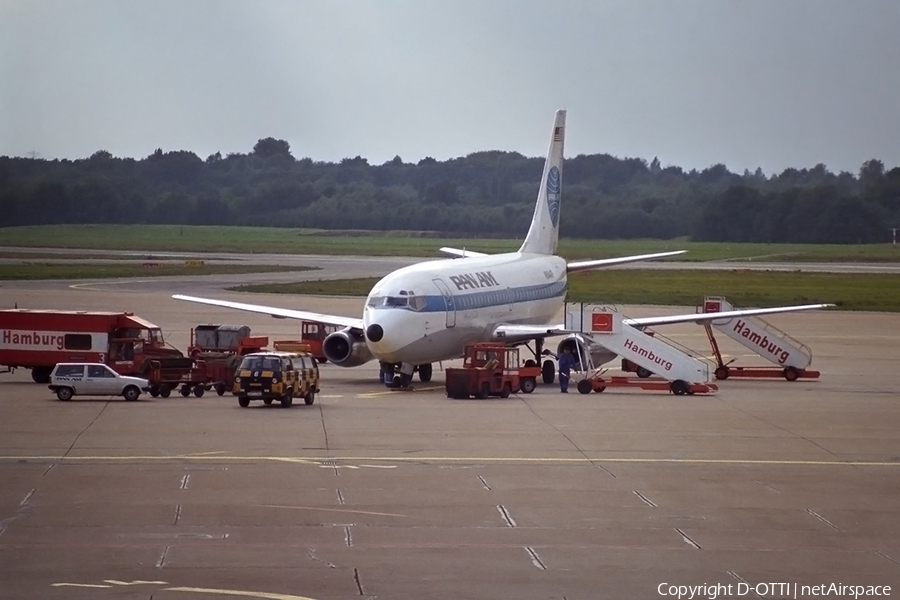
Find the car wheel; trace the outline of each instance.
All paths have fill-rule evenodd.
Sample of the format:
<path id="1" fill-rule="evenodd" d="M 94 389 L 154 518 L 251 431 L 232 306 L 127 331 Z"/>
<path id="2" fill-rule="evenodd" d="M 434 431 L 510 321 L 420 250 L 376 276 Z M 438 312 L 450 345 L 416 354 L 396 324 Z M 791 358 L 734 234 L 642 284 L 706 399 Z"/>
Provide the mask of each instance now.
<path id="1" fill-rule="evenodd" d="M 162 385 L 159 389 L 159 395 L 164 398 L 168 398 L 170 396 L 171 392 L 171 388 L 167 385 Z"/>
<path id="2" fill-rule="evenodd" d="M 282 407 L 284 408 L 288 408 L 292 406 L 293 400 L 292 395 L 288 395 L 284 397 L 283 396 L 280 402 Z"/>
<path id="3" fill-rule="evenodd" d="M 577 390 L 582 394 L 589 394 L 593 390 L 593 386 L 590 380 L 584 379 L 577 383 Z"/>
<path id="4" fill-rule="evenodd" d="M 250 401 L 248 397 L 244 396 L 239 396 L 238 401 L 240 407 L 244 407 L 245 408 L 249 406 Z"/>
<path id="5" fill-rule="evenodd" d="M 57 396 L 60 401 L 67 401 L 71 399 L 73 395 L 73 390 L 67 387 L 63 387 L 58 389 L 56 393 Z"/>
<path id="6" fill-rule="evenodd" d="M 224 384 L 220 383 L 215 385 L 215 390 L 218 396 L 223 396 L 226 390 L 226 388 Z"/>
<path id="7" fill-rule="evenodd" d="M 183 397 L 185 397 L 189 396 L 191 392 L 191 388 L 188 386 L 183 386 L 180 388 L 180 392 Z"/>
<path id="8" fill-rule="evenodd" d="M 126 401 L 133 401 L 137 400 L 140 394 L 140 390 L 133 386 L 128 386 L 123 392 L 123 396 Z"/>
<path id="9" fill-rule="evenodd" d="M 305 398 L 304 396 L 304 401 L 306 405 L 311 405 L 314 403 L 315 399 L 315 392 L 311 390 L 306 394 Z"/>
<path id="10" fill-rule="evenodd" d="M 529 377 L 522 380 L 520 384 L 521 391 L 526 394 L 530 394 L 534 391 L 536 386 L 536 382 L 534 378 Z"/>
<path id="11" fill-rule="evenodd" d="M 155 398 L 160 396 L 160 388 L 157 386 L 151 386 L 149 391 L 150 395 Z"/>
<path id="12" fill-rule="evenodd" d="M 273 399 L 271 398 L 264 398 L 263 401 L 265 405 L 270 405 L 273 403 Z"/>
<path id="13" fill-rule="evenodd" d="M 203 396 L 205 391 L 205 390 L 202 386 L 198 385 L 193 388 L 193 392 L 195 396 L 195 397 L 199 398 Z"/>

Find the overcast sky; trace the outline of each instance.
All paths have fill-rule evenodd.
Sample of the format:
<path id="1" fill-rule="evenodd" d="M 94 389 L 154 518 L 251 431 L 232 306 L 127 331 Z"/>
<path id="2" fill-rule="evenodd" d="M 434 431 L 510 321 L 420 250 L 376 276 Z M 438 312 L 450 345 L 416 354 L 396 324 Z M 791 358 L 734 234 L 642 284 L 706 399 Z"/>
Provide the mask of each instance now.
<path id="1" fill-rule="evenodd" d="M 442 160 L 484 150 L 513 150 L 532 157 L 544 155 L 555 109 L 568 108 L 567 156 L 599 153 L 661 160 L 662 164 L 702 169 L 719 161 L 735 172 L 761 167 L 767 174 L 824 163 L 833 171 L 857 172 L 862 161 L 878 157 L 890 168 L 900 165 L 900 0 L 723 1 L 719 0 L 640 1 L 420 0 L 325 1 L 299 0 L 0 0 L 0 155 L 76 159 L 104 149 L 116 156 L 145 157 L 155 150 L 189 150 L 204 158 L 213 153 L 250 152 L 257 140 L 269 136 L 289 141 L 294 157 L 330 161 L 360 155 L 377 165 L 398 156 L 410 163 L 427 156 Z"/>

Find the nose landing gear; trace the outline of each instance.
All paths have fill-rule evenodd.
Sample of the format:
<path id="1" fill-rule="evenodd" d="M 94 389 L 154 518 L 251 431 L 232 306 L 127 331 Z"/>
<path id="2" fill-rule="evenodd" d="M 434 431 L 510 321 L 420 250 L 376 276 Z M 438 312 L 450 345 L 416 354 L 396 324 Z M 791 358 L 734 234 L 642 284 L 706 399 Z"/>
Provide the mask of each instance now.
<path id="1" fill-rule="evenodd" d="M 409 388 L 412 382 L 413 373 L 418 371 L 420 381 L 427 382 L 431 380 L 433 372 L 433 368 L 431 363 L 424 363 L 418 366 L 407 363 L 396 364 L 392 363 L 380 362 L 380 381 L 384 383 L 386 387 L 393 388 Z"/>

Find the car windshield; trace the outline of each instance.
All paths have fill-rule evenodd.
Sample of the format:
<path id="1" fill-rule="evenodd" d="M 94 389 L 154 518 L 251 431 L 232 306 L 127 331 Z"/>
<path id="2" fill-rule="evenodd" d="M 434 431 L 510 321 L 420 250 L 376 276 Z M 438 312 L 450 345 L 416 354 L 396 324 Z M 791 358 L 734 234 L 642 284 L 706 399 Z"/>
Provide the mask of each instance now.
<path id="1" fill-rule="evenodd" d="M 239 367 L 244 370 L 259 371 L 267 370 L 270 371 L 280 370 L 281 364 L 281 358 L 276 356 L 246 356 Z"/>

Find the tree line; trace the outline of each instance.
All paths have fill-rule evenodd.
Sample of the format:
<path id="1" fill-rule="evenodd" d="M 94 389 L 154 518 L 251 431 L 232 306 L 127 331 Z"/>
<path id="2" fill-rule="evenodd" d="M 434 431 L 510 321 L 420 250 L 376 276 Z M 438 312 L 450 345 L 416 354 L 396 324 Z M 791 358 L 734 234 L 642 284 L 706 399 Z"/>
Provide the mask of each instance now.
<path id="1" fill-rule="evenodd" d="M 0 157 L 0 226 L 64 223 L 132 223 L 233 225 L 378 230 L 427 230 L 453 235 L 521 236 L 530 222 L 544 158 L 529 158 L 515 152 L 486 151 L 444 161 L 427 158 L 411 164 L 398 157 L 376 166 L 359 156 L 335 163 L 293 158 L 288 142 L 268 137 L 258 141 L 250 153 L 214 154 L 204 159 L 189 151 L 155 151 L 144 159 L 118 158 L 103 150 L 81 160 L 52 160 Z M 659 159 L 621 158 L 595 153 L 565 160 L 560 233 L 568 237 L 617 239 L 689 237 L 697 241 L 833 243 L 870 243 L 890 240 L 890 226 L 900 226 L 900 167 L 886 171 L 880 159 L 866 161 L 857 173 L 832 173 L 822 163 L 810 169 L 789 169 L 767 177 L 761 170 L 733 173 L 720 163 L 699 171 L 661 165 Z"/>

